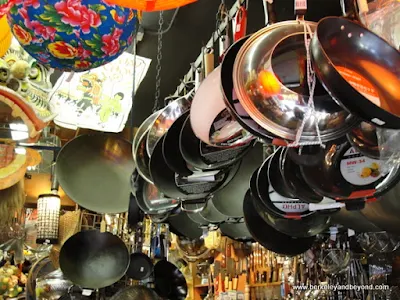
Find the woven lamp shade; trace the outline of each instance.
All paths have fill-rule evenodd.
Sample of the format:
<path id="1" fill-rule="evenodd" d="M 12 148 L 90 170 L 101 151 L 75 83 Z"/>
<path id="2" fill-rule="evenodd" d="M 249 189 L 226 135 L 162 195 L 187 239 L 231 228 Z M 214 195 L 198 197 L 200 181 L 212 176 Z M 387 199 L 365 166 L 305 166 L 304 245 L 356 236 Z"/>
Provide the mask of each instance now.
<path id="1" fill-rule="evenodd" d="M 146 12 L 158 11 L 174 9 L 180 7 L 196 2 L 198 0 L 107 0 L 108 3 L 116 4 L 123 7 L 127 7 Z"/>
<path id="2" fill-rule="evenodd" d="M 4 17 L 0 17 L 0 57 L 4 56 L 11 44 L 12 39 L 12 35 L 11 30 L 7 22 L 6 16 L 2 16 Z"/>

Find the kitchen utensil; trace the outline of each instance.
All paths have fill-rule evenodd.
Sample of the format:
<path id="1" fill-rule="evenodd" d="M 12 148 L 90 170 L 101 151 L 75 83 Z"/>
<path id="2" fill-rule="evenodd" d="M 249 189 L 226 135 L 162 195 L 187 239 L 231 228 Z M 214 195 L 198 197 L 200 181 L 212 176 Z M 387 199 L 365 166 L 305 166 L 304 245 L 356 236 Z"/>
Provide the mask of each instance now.
<path id="1" fill-rule="evenodd" d="M 61 248 L 60 257 L 60 267 L 65 276 L 73 282 L 85 288 L 97 289 L 111 285 L 121 279 L 128 269 L 130 259 L 128 250 L 124 242 L 116 236 L 108 232 L 102 233 L 96 230 L 90 230 L 79 232 L 68 239 Z"/>
<path id="2" fill-rule="evenodd" d="M 159 296 L 169 299 L 173 299 L 182 300 L 186 298 L 188 292 L 188 288 L 185 279 L 183 275 L 175 265 L 165 260 L 161 260 L 157 262 L 154 268 L 155 290 Z"/>
<path id="3" fill-rule="evenodd" d="M 131 189 L 130 178 L 134 165 L 131 154 L 131 149 L 132 145 L 128 142 L 111 134 L 91 134 L 79 136 L 68 142 L 60 151 L 57 157 L 56 166 L 56 176 L 61 186 L 67 195 L 77 203 L 83 207 L 92 211 L 103 213 L 116 213 L 127 212 L 129 205 L 129 197 Z"/>

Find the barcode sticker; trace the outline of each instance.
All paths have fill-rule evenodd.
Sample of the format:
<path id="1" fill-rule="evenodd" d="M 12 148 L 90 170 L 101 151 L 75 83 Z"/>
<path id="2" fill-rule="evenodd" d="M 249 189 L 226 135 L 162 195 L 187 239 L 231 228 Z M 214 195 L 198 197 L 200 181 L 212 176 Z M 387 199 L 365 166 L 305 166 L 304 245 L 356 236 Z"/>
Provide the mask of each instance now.
<path id="1" fill-rule="evenodd" d="M 296 11 L 307 10 L 307 0 L 295 0 L 295 9 Z"/>

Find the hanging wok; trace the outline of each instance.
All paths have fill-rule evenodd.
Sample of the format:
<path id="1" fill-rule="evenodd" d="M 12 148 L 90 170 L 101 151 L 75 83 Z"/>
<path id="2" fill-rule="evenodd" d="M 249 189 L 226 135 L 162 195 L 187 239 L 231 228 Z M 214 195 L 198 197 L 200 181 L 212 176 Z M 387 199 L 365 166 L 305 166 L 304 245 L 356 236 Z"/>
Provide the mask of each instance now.
<path id="1" fill-rule="evenodd" d="M 169 299 L 180 300 L 186 299 L 187 294 L 188 290 L 187 284 L 184 276 L 176 266 L 166 260 L 162 260 L 157 262 L 154 269 L 155 286 L 155 290 L 159 296 Z"/>
<path id="2" fill-rule="evenodd" d="M 347 228 L 353 229 L 357 232 L 379 232 L 383 230 L 377 226 L 365 216 L 358 210 L 354 210 L 350 211 L 343 207 L 339 212 L 332 214 L 331 219 L 331 224 L 338 224 L 342 225 Z M 367 209 L 370 205 L 370 203 L 366 205 Z"/>
<path id="3" fill-rule="evenodd" d="M 134 165 L 131 153 L 132 146 L 129 142 L 111 134 L 89 134 L 76 137 L 65 145 L 60 151 L 57 157 L 56 164 L 56 175 L 61 186 L 67 195 L 78 204 L 86 209 L 100 213 L 118 213 L 127 212 L 129 205 L 129 197 L 131 189 L 130 178 Z"/>
<path id="4" fill-rule="evenodd" d="M 139 142 L 139 138 L 143 136 L 144 133 L 148 131 L 150 127 L 154 122 L 158 116 L 161 112 L 160 110 L 158 111 L 157 111 L 148 117 L 139 127 L 135 134 L 132 144 L 132 154 L 134 158 L 135 156 L 137 146 L 138 148 Z"/>
<path id="5" fill-rule="evenodd" d="M 310 44 L 310 47 L 315 73 L 326 89 L 344 109 L 377 126 L 394 129 L 400 129 L 400 94 L 398 90 L 400 83 L 400 52 L 380 37 L 359 24 L 342 17 L 326 17 L 319 22 L 315 33 Z"/>
<path id="6" fill-rule="evenodd" d="M 109 232 L 102 233 L 96 230 L 79 232 L 68 239 L 61 248 L 59 262 L 60 260 L 60 267 L 65 276 L 73 282 L 78 285 L 85 288 L 98 289 L 111 285 L 120 280 L 124 275 L 128 268 L 130 260 L 130 254 L 125 244 L 121 239 Z"/>
<path id="7" fill-rule="evenodd" d="M 173 216 L 168 217 L 168 222 L 170 227 L 170 231 L 175 234 L 179 237 L 182 237 L 192 239 L 199 239 L 202 237 L 203 233 L 202 229 L 201 229 L 199 224 L 196 223 L 189 218 L 187 213 L 182 211 L 178 214 Z"/>
<path id="8" fill-rule="evenodd" d="M 151 289 L 144 286 L 141 286 L 138 285 L 134 286 L 130 286 L 123 289 L 118 292 L 111 297 L 110 300 L 159 300 L 159 298 L 157 294 Z"/>

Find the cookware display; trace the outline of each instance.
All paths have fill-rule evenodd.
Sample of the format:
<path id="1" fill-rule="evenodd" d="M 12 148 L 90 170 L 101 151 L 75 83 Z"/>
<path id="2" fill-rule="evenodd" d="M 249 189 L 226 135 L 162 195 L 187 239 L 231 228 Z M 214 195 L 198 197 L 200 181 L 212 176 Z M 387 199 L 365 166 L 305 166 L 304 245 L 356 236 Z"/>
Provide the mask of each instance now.
<path id="1" fill-rule="evenodd" d="M 175 215 L 171 215 L 168 219 L 168 223 L 170 226 L 170 231 L 177 235 L 177 236 L 190 239 L 199 239 L 201 238 L 203 234 L 203 230 L 200 228 L 199 224 L 193 221 L 188 217 L 188 213 L 184 212 L 180 212 L 180 213 Z"/>
<path id="2" fill-rule="evenodd" d="M 136 155 L 136 148 L 138 147 L 139 143 L 139 138 L 142 137 L 143 134 L 148 131 L 148 130 L 153 124 L 156 119 L 161 112 L 162 111 L 157 111 L 152 114 L 141 124 L 136 132 L 132 142 L 132 154 L 134 158 Z"/>
<path id="3" fill-rule="evenodd" d="M 310 212 L 308 203 L 302 202 L 298 199 L 293 199 L 287 198 L 279 194 L 269 183 L 266 174 L 264 165 L 251 176 L 250 189 L 252 191 L 252 199 L 254 207 L 256 208 L 260 217 L 268 224 L 279 231 L 290 236 L 303 238 L 315 236 L 329 227 L 330 219 L 329 215 L 311 211 Z M 270 157 L 267 162 L 271 163 L 273 158 Z"/>
<path id="4" fill-rule="evenodd" d="M 136 169 L 142 178 L 148 182 L 152 184 L 153 184 L 149 168 L 149 164 L 150 158 L 147 153 L 146 148 L 146 142 L 148 134 L 148 130 L 141 135 L 141 136 L 137 138 L 137 147 L 135 147 L 135 151 L 133 155 L 134 160 L 136 168 Z"/>
<path id="5" fill-rule="evenodd" d="M 194 91 L 190 91 L 188 94 L 181 97 L 169 103 L 160 113 L 149 128 L 148 134 L 146 142 L 146 146 L 147 154 L 151 156 L 157 143 L 164 135 L 177 118 L 178 118 L 184 113 L 189 110 L 191 103 L 191 98 Z"/>
<path id="6" fill-rule="evenodd" d="M 240 49 L 236 57 L 233 69 L 233 86 L 239 100 L 243 107 L 255 122 L 270 132 L 283 139 L 295 140 L 298 128 L 305 122 L 304 127 L 300 141 L 316 142 L 320 136 L 322 141 L 333 140 L 346 134 L 351 128 L 357 124 L 358 120 L 339 106 L 335 102 L 318 81 L 316 83 L 313 98 L 315 109 L 315 118 L 305 118 L 308 107 L 309 93 L 306 74 L 307 58 L 304 42 L 305 27 L 314 32 L 318 24 L 311 22 L 306 22 L 306 27 L 303 22 L 293 21 L 286 21 L 274 24 L 255 33 L 248 39 Z M 317 124 L 319 132 L 315 129 Z"/>
<path id="7" fill-rule="evenodd" d="M 149 278 L 153 271 L 153 263 L 151 259 L 146 254 L 142 253 L 143 239 L 142 232 L 142 228 L 138 227 L 140 228 L 136 228 L 135 235 L 135 245 L 136 251 L 130 255 L 130 262 L 128 268 L 126 272 L 127 277 L 136 280 L 143 280 Z"/>
<path id="8" fill-rule="evenodd" d="M 239 241 L 245 242 L 252 241 L 253 239 L 243 219 L 239 221 L 230 223 L 228 222 L 222 223 L 219 227 L 220 230 L 223 235 L 228 237 L 234 240 Z"/>
<path id="9" fill-rule="evenodd" d="M 383 39 L 358 23 L 342 17 L 326 17 L 319 22 L 310 46 L 315 70 L 317 76 L 329 92 L 340 105 L 348 111 L 377 126 L 395 129 L 400 129 L 400 109 L 398 104 L 400 97 L 396 87 L 400 85 L 400 52 L 389 44 Z"/>
<path id="10" fill-rule="evenodd" d="M 61 270 L 66 277 L 76 284 L 85 288 L 98 289 L 108 286 L 116 282 L 122 278 L 126 272 L 128 268 L 130 260 L 130 256 L 127 248 L 125 244 L 121 239 L 109 232 L 101 232 L 97 230 L 80 231 L 68 239 L 64 244 L 61 249 L 59 261 Z"/>
<path id="11" fill-rule="evenodd" d="M 224 168 L 235 163 L 243 157 L 250 149 L 252 143 L 231 148 L 222 148 L 210 146 L 199 140 L 194 134 L 190 122 L 190 118 L 188 117 L 183 126 L 180 135 L 180 150 L 183 157 L 188 164 L 195 168 L 203 170 L 214 170 Z"/>
<path id="12" fill-rule="evenodd" d="M 283 255 L 297 255 L 303 253 L 311 247 L 315 240 L 315 237 L 299 238 L 295 238 L 284 234 L 278 231 L 266 223 L 258 214 L 257 210 L 254 206 L 251 192 L 248 189 L 243 204 L 243 209 L 246 225 L 253 238 L 264 247 L 267 249 Z"/>
<path id="13" fill-rule="evenodd" d="M 127 212 L 129 205 L 129 196 L 131 192 L 130 178 L 134 165 L 131 153 L 131 143 L 116 136 L 111 134 L 89 134 L 79 136 L 67 143 L 60 151 L 57 157 L 55 171 L 59 182 L 65 193 L 79 205 L 89 210 L 101 213 L 116 213 Z"/>
<path id="14" fill-rule="evenodd" d="M 336 143 L 328 143 L 324 152 L 325 159 L 320 161 L 317 166 L 300 166 L 302 174 L 304 179 L 311 188 L 321 195 L 338 200 L 355 199 L 363 199 L 371 197 L 377 197 L 386 192 L 398 182 L 399 178 L 399 173 L 398 166 L 394 166 L 388 174 L 383 174 L 382 169 L 382 161 L 367 157 L 361 154 L 346 141 L 339 141 Z M 311 155 L 317 152 L 321 151 L 321 147 L 302 147 L 299 154 Z"/>
<path id="15" fill-rule="evenodd" d="M 238 171 L 230 182 L 222 189 L 214 193 L 212 201 L 215 207 L 221 214 L 234 218 L 243 217 L 243 200 L 247 189 L 248 189 L 251 176 L 255 169 L 257 169 L 263 160 L 263 145 L 257 142 L 243 158 Z"/>

